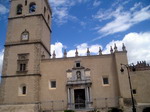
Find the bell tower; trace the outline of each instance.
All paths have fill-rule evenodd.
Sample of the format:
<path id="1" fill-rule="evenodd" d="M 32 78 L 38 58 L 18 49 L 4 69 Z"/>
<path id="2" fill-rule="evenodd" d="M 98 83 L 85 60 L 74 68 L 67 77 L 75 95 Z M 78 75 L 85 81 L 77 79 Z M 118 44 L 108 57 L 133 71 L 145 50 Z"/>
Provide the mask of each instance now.
<path id="1" fill-rule="evenodd" d="M 6 42 L 6 46 L 14 43 L 19 44 L 27 44 L 37 42 L 41 43 L 45 51 L 44 54 L 48 56 L 49 54 L 50 56 L 49 50 L 50 52 L 50 43 L 51 25 L 51 15 L 52 13 L 49 4 L 48 5 L 48 0 L 11 0 L 11 4 L 9 17 L 7 37 Z"/>
<path id="2" fill-rule="evenodd" d="M 40 98 L 39 93 L 39 87 L 40 83 L 39 82 L 41 74 L 40 73 L 40 63 L 42 58 L 49 58 L 50 56 L 50 49 L 51 27 L 51 18 L 52 14 L 51 9 L 49 5 L 48 0 L 11 0 L 10 11 L 8 22 L 7 36 L 5 46 L 4 58 L 2 74 L 2 80 L 1 89 L 0 100 L 0 104 L 22 104 L 26 103 L 27 104 L 31 103 L 34 104 L 38 102 Z"/>

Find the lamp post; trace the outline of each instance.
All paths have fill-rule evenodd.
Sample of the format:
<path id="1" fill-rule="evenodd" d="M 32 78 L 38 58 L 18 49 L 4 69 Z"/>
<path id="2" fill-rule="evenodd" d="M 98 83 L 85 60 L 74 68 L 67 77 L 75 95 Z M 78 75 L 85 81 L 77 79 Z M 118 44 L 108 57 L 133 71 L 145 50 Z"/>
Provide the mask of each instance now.
<path id="1" fill-rule="evenodd" d="M 132 106 L 132 111 L 135 112 L 136 112 L 135 104 L 134 101 L 132 88 L 130 74 L 129 75 L 129 70 L 130 70 L 128 65 L 124 64 L 121 64 L 121 68 L 120 71 L 123 72 L 124 72 L 123 66 L 124 67 L 127 69 L 127 70 L 129 82 L 130 90 L 131 94 Z M 135 68 L 133 66 L 132 70 L 135 71 Z"/>

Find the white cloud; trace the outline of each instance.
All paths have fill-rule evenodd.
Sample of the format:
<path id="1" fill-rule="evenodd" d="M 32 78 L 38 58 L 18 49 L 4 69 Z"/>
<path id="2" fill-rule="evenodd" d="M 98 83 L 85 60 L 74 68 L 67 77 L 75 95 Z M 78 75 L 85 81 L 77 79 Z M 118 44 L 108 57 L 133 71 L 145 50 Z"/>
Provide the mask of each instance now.
<path id="1" fill-rule="evenodd" d="M 101 47 L 102 50 L 102 46 L 98 44 L 92 45 L 88 45 L 87 43 L 83 43 L 81 44 L 76 46 L 76 47 L 78 50 L 78 55 L 81 56 L 86 56 L 87 54 L 87 48 L 89 48 L 91 55 L 97 55 L 99 51 L 99 47 Z M 64 45 L 60 42 L 56 42 L 56 43 L 51 45 L 51 52 L 52 54 L 55 49 L 56 57 L 57 58 L 59 58 L 63 57 L 63 49 L 65 48 L 66 49 L 65 45 Z M 76 49 L 72 49 L 72 50 L 67 51 L 67 57 L 74 57 L 75 55 Z"/>
<path id="2" fill-rule="evenodd" d="M 92 45 L 88 45 L 87 43 L 83 43 L 77 46 L 78 54 L 80 56 L 86 56 L 87 54 L 87 49 L 88 47 L 91 55 L 97 55 L 99 51 L 99 47 L 103 48 L 102 47 L 102 46 L 98 44 Z M 73 50 L 69 50 L 67 54 L 69 54 L 66 56 L 71 57 L 75 56 L 76 49 L 75 51 L 75 49 Z"/>
<path id="3" fill-rule="evenodd" d="M 96 0 L 93 2 L 93 6 L 96 7 L 100 5 L 102 3 L 100 1 Z"/>
<path id="4" fill-rule="evenodd" d="M 5 14 L 9 12 L 9 11 L 4 5 L 0 4 L 0 14 Z"/>
<path id="5" fill-rule="evenodd" d="M 140 33 L 136 33 L 132 32 L 134 33 L 130 33 L 126 35 L 125 36 L 123 39 L 124 40 L 116 41 L 112 41 L 106 45 L 106 47 L 104 51 L 102 52 L 105 53 L 110 53 L 110 46 L 114 46 L 114 44 L 115 42 L 119 50 L 121 50 L 122 46 L 122 44 L 123 42 L 126 46 L 127 52 L 128 50 L 127 56 L 128 54 L 128 59 L 129 63 L 136 63 L 138 61 L 144 61 L 144 60 L 148 62 L 149 64 L 150 62 L 150 43 L 149 45 L 150 41 L 150 32 Z"/>
<path id="6" fill-rule="evenodd" d="M 59 58 L 63 56 L 63 51 L 64 45 L 60 42 L 56 42 L 56 43 L 51 45 L 51 53 L 52 55 L 55 50 L 56 57 Z"/>
<path id="7" fill-rule="evenodd" d="M 112 5 L 114 7 L 116 7 L 121 4 L 123 6 L 127 4 L 131 1 L 133 0 L 115 0 Z"/>
<path id="8" fill-rule="evenodd" d="M 141 3 L 139 2 L 140 3 L 135 3 L 133 7 L 129 9 L 132 11 L 136 10 L 137 8 L 141 7 Z"/>
<path id="9" fill-rule="evenodd" d="M 78 3 L 85 3 L 89 1 L 90 0 L 49 0 L 50 5 L 52 6 L 52 10 L 54 18 L 54 21 L 60 25 L 65 23 L 69 20 L 73 21 L 78 19 L 76 18 L 78 17 L 72 16 L 74 15 L 69 14 L 69 11 L 71 7 Z"/>
<path id="10" fill-rule="evenodd" d="M 134 23 L 131 23 L 130 20 L 131 19 L 129 14 L 125 13 L 123 14 L 121 14 L 117 16 L 115 20 L 111 22 L 106 24 L 106 25 L 99 30 L 99 33 L 104 33 L 105 35 L 114 34 L 115 33 L 124 31 L 130 28 Z"/>
<path id="11" fill-rule="evenodd" d="M 80 23 L 81 26 L 85 27 L 86 25 L 86 23 L 82 21 Z"/>
<path id="12" fill-rule="evenodd" d="M 70 3 L 68 0 L 56 0 L 58 1 L 53 0 L 49 0 L 49 2 L 52 8 L 53 16 L 55 17 L 54 20 L 54 21 L 60 25 L 64 23 L 66 23 L 70 16 L 69 17 L 69 12 L 68 12 L 70 7 L 75 4 L 74 3 L 74 2 L 71 1 Z"/>
<path id="13" fill-rule="evenodd" d="M 150 19 L 150 5 L 148 6 L 143 8 L 139 11 L 137 11 L 133 13 L 133 17 L 131 21 L 131 22 L 136 23 L 149 19 Z"/>
<path id="14" fill-rule="evenodd" d="M 133 33 L 126 34 L 122 40 L 118 40 L 114 41 L 114 40 L 107 44 L 104 48 L 100 45 L 99 44 L 91 45 L 86 44 L 88 43 L 83 43 L 79 45 L 76 46 L 76 47 L 78 50 L 79 56 L 86 56 L 87 54 L 87 48 L 89 48 L 91 55 L 97 55 L 100 47 L 103 49 L 103 54 L 110 54 L 110 46 L 112 46 L 114 50 L 114 44 L 115 42 L 119 51 L 122 51 L 122 43 L 124 43 L 126 47 L 127 50 L 128 60 L 129 63 L 136 63 L 138 61 L 144 61 L 144 60 L 150 63 L 150 43 L 150 32 L 139 33 L 131 32 Z M 58 57 L 62 57 L 63 55 L 63 51 L 64 45 L 62 43 L 58 42 L 53 45 L 52 49 L 53 51 L 55 47 L 56 52 L 56 56 Z M 72 49 L 67 52 L 67 57 L 74 57 L 75 55 L 76 49 Z"/>
<path id="15" fill-rule="evenodd" d="M 140 3 L 136 4 L 132 7 L 131 6 L 130 11 L 124 11 L 122 6 L 120 6 L 114 11 L 111 9 L 109 9 L 105 11 L 99 10 L 99 12 L 94 16 L 92 16 L 100 21 L 107 20 L 113 20 L 109 22 L 104 26 L 98 30 L 98 32 L 104 34 L 105 36 L 108 35 L 113 34 L 118 32 L 122 32 L 127 30 L 134 25 L 139 23 L 140 22 L 150 19 L 150 5 L 149 5 L 145 7 L 141 8 L 141 4 Z"/>
<path id="16" fill-rule="evenodd" d="M 111 42 L 106 45 L 104 51 L 103 49 L 103 54 L 110 54 L 110 48 L 111 46 L 114 50 L 114 44 L 116 44 L 118 49 L 118 51 L 122 51 L 122 45 L 123 41 L 119 41 L 119 40 L 116 41 L 112 40 Z"/>
<path id="17" fill-rule="evenodd" d="M 4 50 L 3 50 L 1 51 L 0 52 L 0 75 L 2 73 L 2 69 L 3 59 Z"/>

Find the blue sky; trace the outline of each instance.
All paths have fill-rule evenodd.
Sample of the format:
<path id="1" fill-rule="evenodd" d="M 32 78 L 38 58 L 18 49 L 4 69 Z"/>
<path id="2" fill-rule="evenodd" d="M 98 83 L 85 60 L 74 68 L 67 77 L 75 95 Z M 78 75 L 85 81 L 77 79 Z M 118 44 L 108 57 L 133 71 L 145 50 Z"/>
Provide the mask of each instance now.
<path id="1" fill-rule="evenodd" d="M 75 54 L 75 49 L 78 48 L 79 54 L 80 56 L 86 55 L 86 49 L 89 48 L 91 52 L 91 54 L 95 55 L 98 53 L 99 47 L 101 47 L 104 55 L 110 53 L 110 46 L 114 47 L 114 43 L 116 43 L 119 51 L 122 47 L 122 43 L 125 44 L 128 51 L 128 59 L 130 63 L 138 61 L 145 60 L 150 63 L 150 4 L 150 0 L 49 0 L 52 10 L 53 14 L 52 23 L 52 29 L 51 50 L 52 53 L 55 50 L 57 58 L 62 57 L 64 48 L 66 49 L 69 57 L 74 56 Z M 7 21 L 9 10 L 9 0 L 0 0 L 0 67 L 2 66 L 3 54 L 7 28 Z"/>

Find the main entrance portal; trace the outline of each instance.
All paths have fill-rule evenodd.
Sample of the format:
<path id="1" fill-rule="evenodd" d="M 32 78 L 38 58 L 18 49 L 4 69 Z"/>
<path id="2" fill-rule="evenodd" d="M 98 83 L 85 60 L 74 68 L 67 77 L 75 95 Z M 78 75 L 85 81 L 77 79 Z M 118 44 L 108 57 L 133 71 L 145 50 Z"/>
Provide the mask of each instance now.
<path id="1" fill-rule="evenodd" d="M 80 110 L 85 110 L 93 108 L 92 101 L 91 85 L 92 85 L 90 74 L 90 69 L 88 68 L 86 68 L 82 66 L 80 66 L 80 62 L 76 61 L 75 60 L 75 65 L 77 65 L 72 68 L 73 69 L 68 69 L 67 72 L 67 80 L 68 78 L 67 82 L 66 87 L 67 85 L 68 101 L 68 111 L 69 109 L 72 110 L 76 110 L 76 109 L 78 110 L 82 109 Z"/>
<path id="2" fill-rule="evenodd" d="M 74 92 L 75 105 L 75 109 L 80 109 L 85 108 L 85 89 L 75 89 Z"/>

